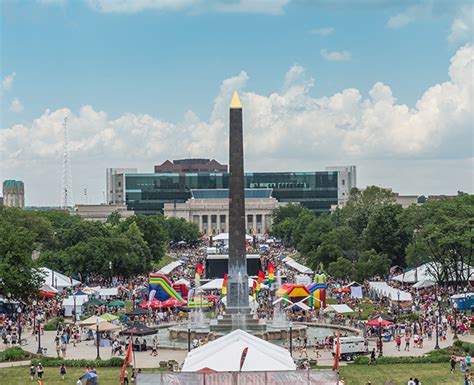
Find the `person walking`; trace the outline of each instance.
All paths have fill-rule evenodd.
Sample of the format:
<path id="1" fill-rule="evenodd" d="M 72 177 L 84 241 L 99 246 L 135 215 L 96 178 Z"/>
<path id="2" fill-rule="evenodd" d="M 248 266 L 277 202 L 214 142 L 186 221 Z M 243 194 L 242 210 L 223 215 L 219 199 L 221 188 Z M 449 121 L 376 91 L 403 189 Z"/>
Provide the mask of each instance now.
<path id="1" fill-rule="evenodd" d="M 370 355 L 369 365 L 374 364 L 376 364 L 376 351 L 374 347 Z"/>
<path id="2" fill-rule="evenodd" d="M 400 351 L 401 346 L 401 342 L 402 340 L 400 334 L 397 334 L 396 338 L 396 342 L 397 350 Z"/>
<path id="3" fill-rule="evenodd" d="M 65 380 L 66 370 L 66 368 L 64 364 L 61 364 L 60 371 L 60 375 L 62 380 Z"/>
<path id="4" fill-rule="evenodd" d="M 405 339 L 405 346 L 404 351 L 409 351 L 410 345 L 410 334 L 406 334 Z"/>
<path id="5" fill-rule="evenodd" d="M 450 361 L 451 373 L 452 375 L 455 371 L 456 363 L 456 355 L 453 353 L 450 358 Z"/>
<path id="6" fill-rule="evenodd" d="M 41 363 L 39 363 L 37 369 L 37 373 L 39 381 L 40 380 L 42 379 L 44 373 L 44 369 Z"/>
<path id="7" fill-rule="evenodd" d="M 36 376 L 36 367 L 33 365 L 31 365 L 30 370 L 30 377 L 31 381 L 34 381 Z"/>

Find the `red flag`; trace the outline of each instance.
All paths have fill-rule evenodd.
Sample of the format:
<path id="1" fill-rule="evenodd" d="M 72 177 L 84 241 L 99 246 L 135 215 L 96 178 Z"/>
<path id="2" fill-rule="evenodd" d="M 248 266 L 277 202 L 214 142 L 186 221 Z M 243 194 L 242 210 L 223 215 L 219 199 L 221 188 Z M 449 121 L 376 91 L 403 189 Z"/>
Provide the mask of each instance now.
<path id="1" fill-rule="evenodd" d="M 123 383 L 127 366 L 128 364 L 132 362 L 132 345 L 133 335 L 131 335 L 130 338 L 126 354 L 123 364 L 121 372 L 120 381 L 120 385 Z"/>
<path id="2" fill-rule="evenodd" d="M 335 349 L 334 359 L 333 370 L 338 370 L 339 368 L 340 350 L 340 332 L 338 329 L 338 332 Z"/>
<path id="3" fill-rule="evenodd" d="M 255 301 L 256 299 L 257 292 L 258 290 L 258 286 L 257 281 L 253 280 L 253 297 Z"/>
<path id="4" fill-rule="evenodd" d="M 243 366 L 244 365 L 248 350 L 248 347 L 245 347 L 242 352 L 241 356 L 240 363 L 239 371 L 241 371 Z"/>
<path id="5" fill-rule="evenodd" d="M 258 274 L 258 278 L 257 280 L 258 284 L 261 284 L 265 278 L 265 275 L 263 271 L 259 270 Z"/>
<path id="6" fill-rule="evenodd" d="M 203 270 L 203 268 L 202 264 L 198 262 L 197 264 L 196 273 L 200 276 Z"/>

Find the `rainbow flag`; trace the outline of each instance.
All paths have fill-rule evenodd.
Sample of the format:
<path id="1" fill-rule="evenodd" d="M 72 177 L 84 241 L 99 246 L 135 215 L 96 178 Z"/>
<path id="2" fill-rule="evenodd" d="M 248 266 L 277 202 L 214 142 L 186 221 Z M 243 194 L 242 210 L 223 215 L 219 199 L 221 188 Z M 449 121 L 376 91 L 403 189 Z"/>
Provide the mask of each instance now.
<path id="1" fill-rule="evenodd" d="M 198 262 L 197 265 L 196 270 L 196 274 L 198 278 L 199 281 L 200 279 L 200 277 L 203 271 L 203 267 L 201 263 Z"/>
<path id="2" fill-rule="evenodd" d="M 253 283 L 253 296 L 254 300 L 256 300 L 257 290 L 257 281 L 254 280 Z"/>
<path id="3" fill-rule="evenodd" d="M 227 273 L 225 273 L 224 276 L 222 286 L 221 296 L 223 297 L 226 296 L 227 292 Z"/>
<path id="4" fill-rule="evenodd" d="M 257 283 L 257 293 L 259 292 L 261 288 L 261 284 L 263 281 L 265 277 L 265 275 L 263 271 L 259 270 L 258 274 Z"/>
<path id="5" fill-rule="evenodd" d="M 268 267 L 268 276 L 269 284 L 271 284 L 274 280 L 275 269 L 273 263 L 271 262 L 269 262 Z"/>

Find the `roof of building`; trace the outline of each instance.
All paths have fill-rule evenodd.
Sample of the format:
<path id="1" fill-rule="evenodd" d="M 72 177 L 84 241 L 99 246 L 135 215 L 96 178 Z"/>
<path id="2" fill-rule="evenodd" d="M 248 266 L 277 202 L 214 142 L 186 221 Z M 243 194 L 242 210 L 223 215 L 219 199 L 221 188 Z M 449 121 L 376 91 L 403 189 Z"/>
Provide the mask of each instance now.
<path id="1" fill-rule="evenodd" d="M 3 182 L 3 186 L 6 190 L 6 188 L 22 188 L 24 187 L 24 183 L 22 181 L 12 180 L 6 180 Z"/>
<path id="2" fill-rule="evenodd" d="M 191 189 L 192 198 L 197 199 L 229 199 L 229 189 Z M 262 199 L 271 198 L 273 189 L 245 189 L 245 199 L 251 199 L 253 198 L 258 199 Z"/>

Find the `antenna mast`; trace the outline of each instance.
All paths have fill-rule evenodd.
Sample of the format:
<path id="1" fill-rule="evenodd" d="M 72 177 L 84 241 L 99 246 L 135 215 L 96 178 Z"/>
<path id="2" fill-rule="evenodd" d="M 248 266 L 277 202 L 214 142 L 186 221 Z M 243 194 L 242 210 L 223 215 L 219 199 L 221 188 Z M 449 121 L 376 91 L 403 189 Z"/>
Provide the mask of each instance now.
<path id="1" fill-rule="evenodd" d="M 68 119 L 67 116 L 64 118 L 63 127 L 64 140 L 63 147 L 63 165 L 62 180 L 61 203 L 61 208 L 64 210 L 72 210 L 73 208 L 72 182 L 71 169 L 68 153 L 68 146 L 67 123 Z"/>

